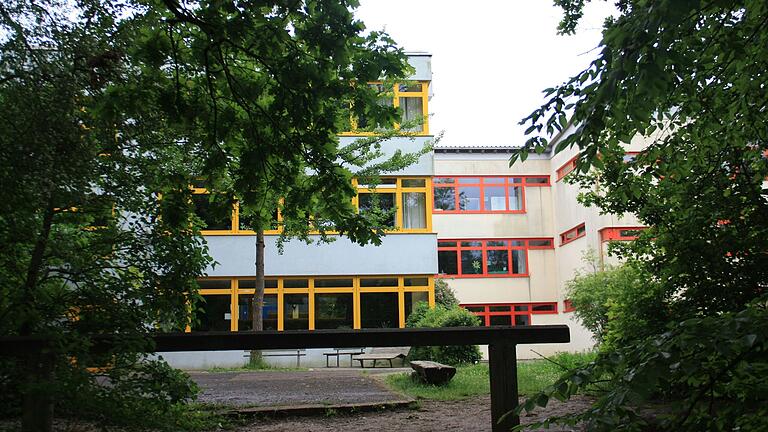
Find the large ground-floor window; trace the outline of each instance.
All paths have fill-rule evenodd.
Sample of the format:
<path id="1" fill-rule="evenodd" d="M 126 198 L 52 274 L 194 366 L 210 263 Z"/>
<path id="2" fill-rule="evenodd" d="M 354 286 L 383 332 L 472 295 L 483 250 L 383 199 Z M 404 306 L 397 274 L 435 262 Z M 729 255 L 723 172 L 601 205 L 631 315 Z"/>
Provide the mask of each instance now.
<path id="1" fill-rule="evenodd" d="M 532 325 L 532 315 L 545 314 L 557 314 L 557 303 L 501 303 L 499 304 L 462 304 L 461 306 L 481 318 L 481 324 L 485 326 L 505 326 Z"/>
<path id="2" fill-rule="evenodd" d="M 359 277 L 345 276 L 323 277 L 268 277 L 265 282 L 265 293 L 263 307 L 263 329 L 268 330 L 391 328 L 404 327 L 407 319 L 420 301 L 434 305 L 434 280 L 432 275 L 420 275 L 406 276 L 389 275 Z M 252 307 L 255 279 L 244 277 L 216 277 L 199 280 L 201 300 L 195 304 L 190 331 L 248 331 L 252 329 Z"/>

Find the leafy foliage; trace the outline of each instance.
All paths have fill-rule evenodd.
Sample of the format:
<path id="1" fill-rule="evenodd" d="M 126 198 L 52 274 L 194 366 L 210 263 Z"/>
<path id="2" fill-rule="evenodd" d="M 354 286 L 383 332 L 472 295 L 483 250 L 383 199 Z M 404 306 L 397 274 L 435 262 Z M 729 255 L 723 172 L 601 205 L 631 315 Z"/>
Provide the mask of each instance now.
<path id="1" fill-rule="evenodd" d="M 602 349 L 606 350 L 656 333 L 662 330 L 669 319 L 665 306 L 666 302 L 658 283 L 650 274 L 633 264 L 629 263 L 586 274 L 577 274 L 566 286 L 567 294 L 575 309 L 575 315 L 584 326 L 591 331 Z"/>
<path id="2" fill-rule="evenodd" d="M 565 397 L 601 381 L 606 391 L 591 410 L 574 419 L 588 420 L 591 430 L 639 430 L 646 426 L 661 430 L 760 430 L 765 396 L 753 391 L 764 387 L 751 373 L 765 369 L 763 338 L 765 310 L 759 300 L 768 285 L 768 268 L 764 265 L 768 244 L 768 171 L 765 96 L 768 55 L 768 5 L 761 1 L 679 2 L 648 1 L 618 1 L 619 16 L 605 21 L 599 55 L 588 68 L 557 87 L 545 90 L 547 102 L 524 120 L 532 137 L 517 158 L 524 159 L 526 152 L 560 151 L 573 145 L 579 149 L 578 168 L 569 178 L 584 187 L 583 202 L 611 213 L 634 213 L 647 228 L 638 239 L 613 250 L 628 263 L 627 269 L 583 281 L 586 286 L 602 278 L 605 283 L 630 278 L 638 270 L 650 289 L 644 294 L 637 284 L 627 283 L 627 289 L 613 292 L 606 288 L 581 304 L 582 308 L 601 302 L 606 307 L 578 312 L 598 326 L 601 319 L 614 335 L 602 334 L 609 343 L 590 367 L 576 369 L 548 391 L 526 403 L 544 405 L 550 397 Z M 658 397 L 669 402 L 670 418 L 661 417 L 651 426 L 638 407 Z M 559 1 L 566 13 L 560 31 L 573 32 L 584 8 L 584 1 Z M 626 162 L 624 144 L 643 140 L 648 144 L 642 152 Z M 547 137 L 558 132 L 558 137 L 552 141 Z"/>
<path id="3" fill-rule="evenodd" d="M 765 430 L 768 409 L 763 396 L 768 389 L 763 375 L 768 371 L 767 350 L 768 311 L 766 302 L 757 303 L 738 313 L 728 313 L 715 317 L 693 318 L 677 323 L 671 323 L 666 332 L 642 340 L 635 344 L 618 347 L 608 352 L 601 352 L 595 360 L 585 367 L 575 369 L 563 376 L 548 389 L 529 398 L 518 411 L 529 410 L 537 406 L 545 406 L 552 397 L 563 400 L 597 381 L 605 390 L 590 410 L 574 417 L 547 420 L 552 423 L 561 422 L 572 424 L 581 421 L 587 423 L 589 430 L 601 431 L 686 430 Z M 667 401 L 669 415 L 650 416 L 642 410 L 650 408 L 645 403 L 661 388 L 673 398 Z"/>
<path id="4" fill-rule="evenodd" d="M 438 304 L 433 309 L 425 302 L 420 302 L 409 317 L 405 327 L 425 328 L 476 326 L 480 324 L 479 318 L 465 309 L 455 305 L 449 308 Z M 479 362 L 482 356 L 477 345 L 463 345 L 461 346 L 436 346 L 412 347 L 408 355 L 408 360 L 422 360 L 433 361 L 450 365 L 457 365 L 467 363 L 471 364 Z"/>
<path id="5" fill-rule="evenodd" d="M 451 308 L 459 305 L 459 302 L 453 290 L 444 279 L 436 278 L 434 282 L 435 302 L 437 305 L 441 305 L 447 308 Z"/>
<path id="6" fill-rule="evenodd" d="M 0 394 L 5 395 L 3 409 L 15 410 L 21 401 L 12 395 L 73 394 L 93 402 L 62 405 L 71 414 L 94 416 L 105 421 L 138 421 L 130 412 L 142 411 L 142 421 L 178 411 L 179 404 L 193 396 L 196 390 L 188 378 L 142 356 L 153 349 L 146 336 L 155 329 L 180 330 L 189 322 L 189 307 L 198 301 L 196 279 L 213 263 L 199 234 L 201 220 L 193 215 L 190 185 L 202 180 L 213 193 L 211 199 L 229 205 L 236 200 L 254 229 L 267 228 L 277 207 L 283 213 L 285 235 L 307 236 L 308 231 L 328 226 L 360 243 L 378 242 L 383 232 L 381 214 L 357 214 L 351 204 L 355 191 L 350 180 L 355 172 L 372 177 L 385 168 L 394 170 L 411 163 L 430 148 L 385 157 L 381 144 L 393 131 L 341 148 L 337 135 L 351 115 L 366 116 L 372 126 L 393 123 L 398 110 L 377 104 L 378 91 L 362 83 L 382 78 L 402 78 L 408 69 L 405 56 L 384 32 L 363 33 L 364 26 L 351 16 L 355 2 L 318 1 L 298 2 L 126 2 L 13 0 L 0 5 L 0 178 L 5 196 L 0 202 L 0 335 L 40 335 L 54 341 L 50 374 L 46 374 L 37 359 L 0 363 Z M 118 334 L 117 343 L 106 352 L 91 352 L 90 336 L 103 333 Z"/>

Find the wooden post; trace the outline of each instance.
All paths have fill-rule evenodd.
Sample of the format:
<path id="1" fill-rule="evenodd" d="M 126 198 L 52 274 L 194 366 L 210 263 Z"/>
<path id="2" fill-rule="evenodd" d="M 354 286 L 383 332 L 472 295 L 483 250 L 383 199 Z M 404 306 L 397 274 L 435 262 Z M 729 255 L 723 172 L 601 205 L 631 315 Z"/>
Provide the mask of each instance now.
<path id="1" fill-rule="evenodd" d="M 25 391 L 23 395 L 22 432 L 51 432 L 53 429 L 53 413 L 54 405 L 50 387 L 51 383 L 53 363 L 51 355 L 47 353 L 35 354 L 27 357 L 29 364 L 27 365 L 29 374 L 28 378 L 29 382 L 29 386 Z"/>
<path id="2" fill-rule="evenodd" d="M 505 414 L 517 408 L 518 404 L 518 388 L 517 377 L 516 348 L 515 344 L 498 343 L 489 345 L 489 367 L 490 383 L 492 432 L 508 431 L 513 427 L 519 425 L 519 417 L 511 414 L 500 420 Z"/>

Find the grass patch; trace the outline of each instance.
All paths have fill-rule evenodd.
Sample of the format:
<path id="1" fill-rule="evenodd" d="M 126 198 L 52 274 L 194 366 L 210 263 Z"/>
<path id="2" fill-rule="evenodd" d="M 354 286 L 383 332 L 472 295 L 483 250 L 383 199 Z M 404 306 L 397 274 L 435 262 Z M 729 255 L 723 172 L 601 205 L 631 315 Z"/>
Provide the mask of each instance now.
<path id="1" fill-rule="evenodd" d="M 465 399 L 472 396 L 489 394 L 488 364 L 477 364 L 458 367 L 456 375 L 450 382 L 442 386 L 437 386 L 418 383 L 411 379 L 410 373 L 393 374 L 386 377 L 386 381 L 389 386 L 412 397 L 423 399 L 444 400 L 456 400 Z"/>
<path id="2" fill-rule="evenodd" d="M 386 377 L 386 383 L 394 389 L 415 398 L 421 399 L 444 400 L 459 400 L 479 395 L 486 395 L 490 393 L 490 386 L 488 364 L 482 364 L 459 366 L 455 377 L 447 384 L 443 386 L 436 386 L 418 383 L 412 380 L 409 373 L 395 374 Z M 580 354 L 560 353 L 551 357 L 551 361 L 543 359 L 518 362 L 518 376 L 519 394 L 524 395 L 529 395 L 539 391 L 555 382 L 564 371 L 564 367 L 570 369 L 594 359 L 594 354 Z"/>
<path id="3" fill-rule="evenodd" d="M 294 367 L 279 367 L 271 365 L 262 359 L 260 361 L 253 363 L 249 362 L 239 367 L 213 367 L 207 370 L 210 372 L 237 372 L 260 371 L 308 371 L 308 368 Z"/>

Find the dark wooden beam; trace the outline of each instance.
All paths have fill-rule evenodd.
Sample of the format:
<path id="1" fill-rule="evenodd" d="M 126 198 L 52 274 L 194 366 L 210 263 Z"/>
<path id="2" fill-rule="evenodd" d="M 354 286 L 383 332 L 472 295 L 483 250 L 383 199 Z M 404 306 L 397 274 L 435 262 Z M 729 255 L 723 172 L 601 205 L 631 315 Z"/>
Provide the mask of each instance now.
<path id="1" fill-rule="evenodd" d="M 489 344 L 489 369 L 490 381 L 492 432 L 508 431 L 513 427 L 519 425 L 519 417 L 509 413 L 518 407 L 518 392 L 516 350 L 515 344 Z"/>
<path id="2" fill-rule="evenodd" d="M 565 343 L 570 341 L 569 330 L 566 325 L 542 325 L 537 326 L 428 328 L 339 330 L 231 332 L 159 333 L 150 336 L 155 343 L 154 352 L 271 349 L 381 347 L 407 346 L 482 345 L 503 343 L 516 344 L 547 343 Z M 48 346 L 47 339 L 39 337 L 1 337 L 0 342 L 0 355 L 22 355 L 40 352 Z M 91 338 L 94 351 L 108 350 L 115 337 L 110 335 L 95 335 Z"/>

